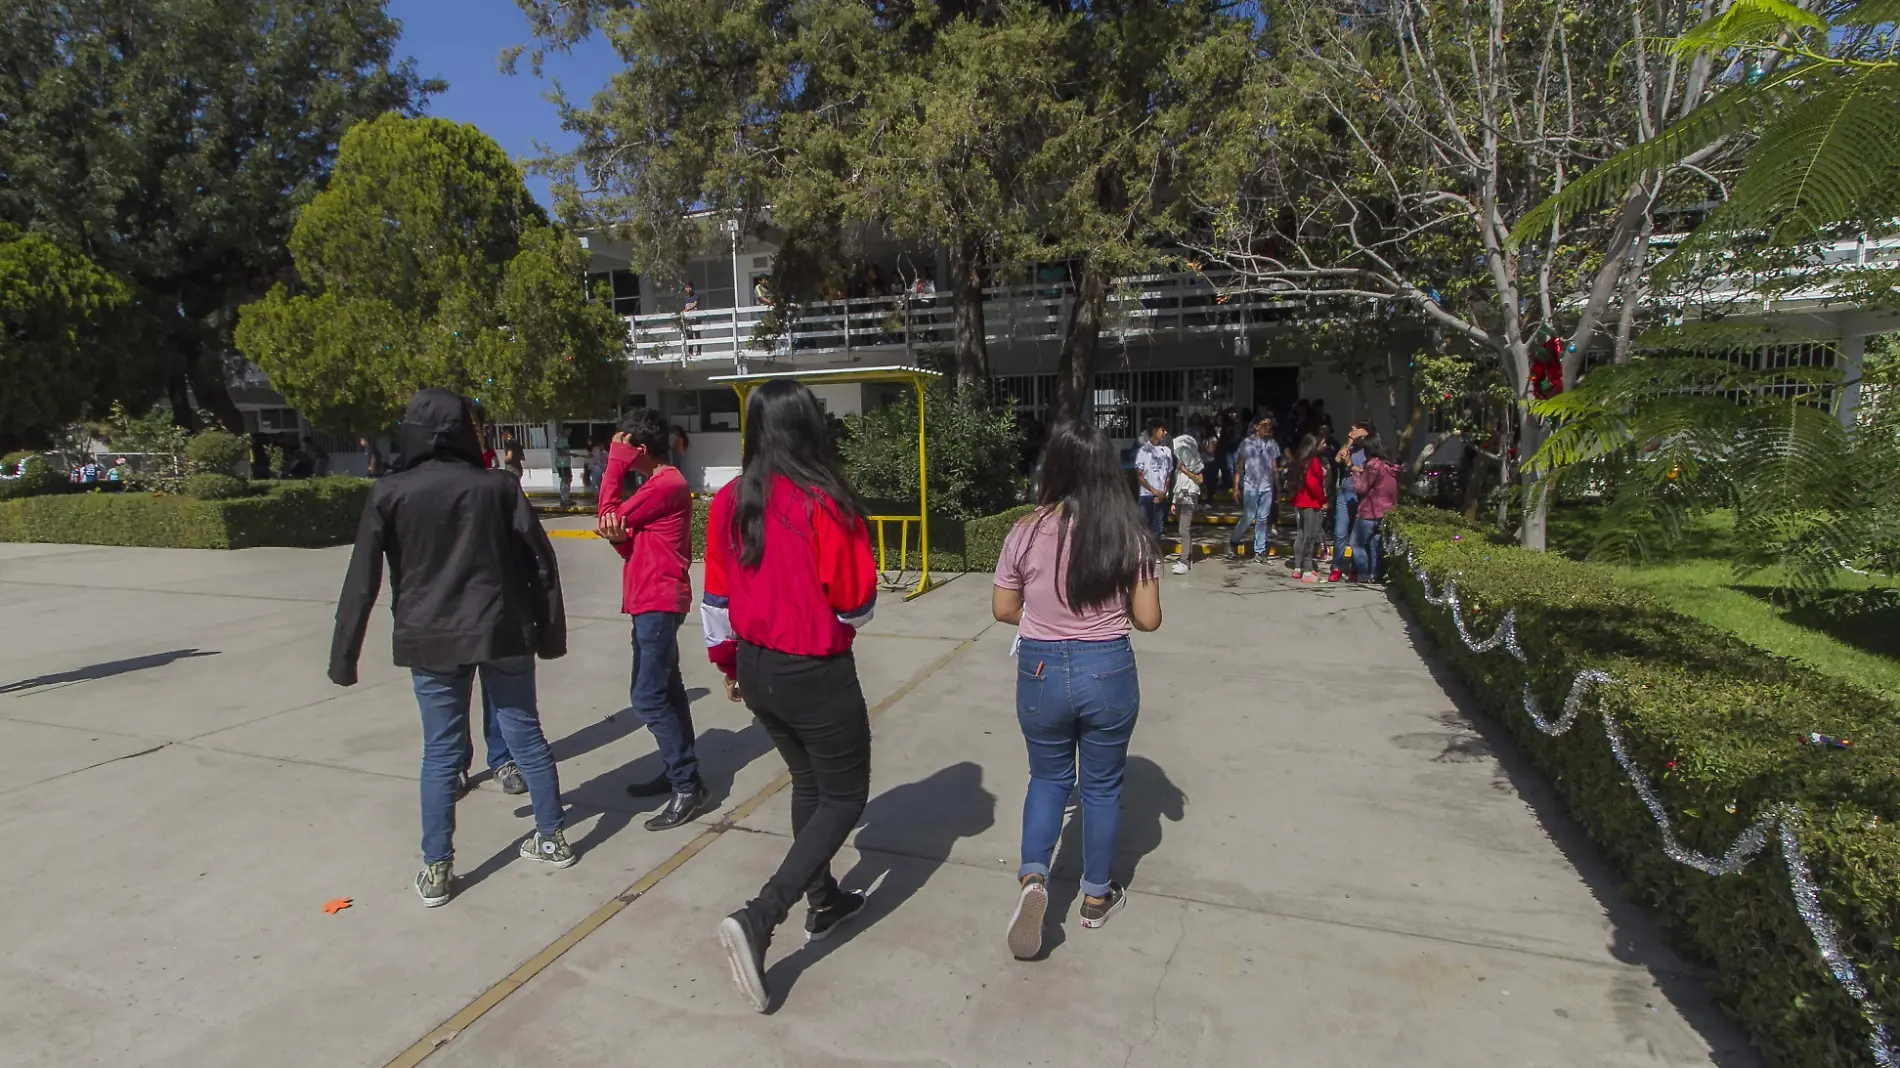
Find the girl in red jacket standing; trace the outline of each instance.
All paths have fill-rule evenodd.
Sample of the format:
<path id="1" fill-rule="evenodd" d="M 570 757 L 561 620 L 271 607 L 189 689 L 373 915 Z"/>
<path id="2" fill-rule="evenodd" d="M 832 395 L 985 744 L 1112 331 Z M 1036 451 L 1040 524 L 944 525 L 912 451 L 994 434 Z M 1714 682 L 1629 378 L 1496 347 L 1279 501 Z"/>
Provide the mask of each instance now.
<path id="1" fill-rule="evenodd" d="M 1298 517 L 1294 560 L 1295 572 L 1305 584 L 1320 582 L 1315 563 L 1322 538 L 1322 522 L 1327 501 L 1326 484 L 1326 465 L 1321 455 L 1324 443 L 1317 435 L 1309 433 L 1300 442 L 1292 475 L 1296 487 L 1292 498 Z"/>
<path id="2" fill-rule="evenodd" d="M 792 844 L 780 867 L 752 901 L 720 923 L 719 934 L 740 993 L 761 1013 L 769 1006 L 763 962 L 773 934 L 801 893 L 808 901 L 807 937 L 820 940 L 863 907 L 864 894 L 840 889 L 830 872 L 830 862 L 857 824 L 868 798 L 870 742 L 868 714 L 851 650 L 856 630 L 872 616 L 877 580 L 863 509 L 830 448 L 824 413 L 808 388 L 784 379 L 754 390 L 747 404 L 742 475 L 717 493 L 709 509 L 702 617 L 711 660 L 727 675 L 729 697 L 744 701 L 773 739 L 792 776 Z"/>

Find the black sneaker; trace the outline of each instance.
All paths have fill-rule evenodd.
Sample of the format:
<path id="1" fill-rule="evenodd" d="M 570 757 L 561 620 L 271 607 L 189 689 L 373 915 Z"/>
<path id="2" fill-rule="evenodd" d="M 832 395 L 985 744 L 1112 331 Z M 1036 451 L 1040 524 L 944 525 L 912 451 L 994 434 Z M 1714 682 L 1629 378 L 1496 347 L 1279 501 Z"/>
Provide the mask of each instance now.
<path id="1" fill-rule="evenodd" d="M 807 940 L 813 942 L 824 940 L 840 925 L 858 913 L 867 901 L 864 892 L 838 889 L 833 895 L 829 903 L 823 908 L 809 909 L 806 924 Z"/>
<path id="2" fill-rule="evenodd" d="M 700 783 L 690 792 L 673 794 L 664 808 L 643 825 L 650 831 L 659 831 L 673 828 L 688 822 L 701 813 L 710 793 L 704 784 Z"/>
<path id="3" fill-rule="evenodd" d="M 1030 875 L 1022 880 L 1017 904 L 1008 928 L 1008 944 L 1013 957 L 1024 960 L 1033 959 L 1041 952 L 1044 934 L 1044 921 L 1048 904 L 1048 894 L 1044 878 L 1039 875 Z"/>
<path id="4" fill-rule="evenodd" d="M 661 796 L 672 792 L 672 786 L 666 775 L 662 774 L 650 780 L 629 784 L 624 790 L 630 797 L 643 798 Z"/>
<path id="5" fill-rule="evenodd" d="M 521 771 L 515 762 L 509 761 L 494 769 L 493 779 L 497 782 L 504 793 L 510 795 L 520 795 L 528 792 L 528 787 Z"/>
<path id="6" fill-rule="evenodd" d="M 727 954 L 733 981 L 741 994 L 757 1012 L 765 1013 L 769 1004 L 764 972 L 765 954 L 770 942 L 770 933 L 758 931 L 749 912 L 743 909 L 721 921 L 718 930 L 719 939 Z"/>
<path id="7" fill-rule="evenodd" d="M 1080 911 L 1083 927 L 1088 928 L 1098 928 L 1103 926 L 1107 921 L 1126 904 L 1126 892 L 1119 884 L 1110 883 L 1106 896 L 1099 900 L 1095 900 L 1085 895 Z"/>

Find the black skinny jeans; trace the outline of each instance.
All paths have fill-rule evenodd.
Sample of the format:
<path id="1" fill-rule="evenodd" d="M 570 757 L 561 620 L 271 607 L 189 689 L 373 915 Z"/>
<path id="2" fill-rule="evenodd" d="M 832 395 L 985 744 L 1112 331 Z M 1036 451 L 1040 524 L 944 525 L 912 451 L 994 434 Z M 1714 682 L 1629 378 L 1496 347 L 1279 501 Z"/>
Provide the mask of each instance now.
<path id="1" fill-rule="evenodd" d="M 858 824 L 869 795 L 870 739 L 867 709 L 851 653 L 825 658 L 790 655 L 739 642 L 736 669 L 745 702 L 774 741 L 792 776 L 792 844 L 778 870 L 746 908 L 761 929 L 771 930 L 784 921 L 801 892 L 815 905 L 823 905 L 836 886 L 829 864 Z"/>

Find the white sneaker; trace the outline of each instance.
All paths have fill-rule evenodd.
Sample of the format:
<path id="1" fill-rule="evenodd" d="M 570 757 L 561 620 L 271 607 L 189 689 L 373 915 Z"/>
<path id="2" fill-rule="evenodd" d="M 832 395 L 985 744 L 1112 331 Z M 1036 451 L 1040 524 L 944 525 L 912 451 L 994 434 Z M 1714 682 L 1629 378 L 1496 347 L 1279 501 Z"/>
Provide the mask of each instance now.
<path id="1" fill-rule="evenodd" d="M 1180 561 L 1173 564 L 1172 573 L 1176 575 L 1187 575 L 1190 569 L 1188 564 L 1184 561 Z"/>

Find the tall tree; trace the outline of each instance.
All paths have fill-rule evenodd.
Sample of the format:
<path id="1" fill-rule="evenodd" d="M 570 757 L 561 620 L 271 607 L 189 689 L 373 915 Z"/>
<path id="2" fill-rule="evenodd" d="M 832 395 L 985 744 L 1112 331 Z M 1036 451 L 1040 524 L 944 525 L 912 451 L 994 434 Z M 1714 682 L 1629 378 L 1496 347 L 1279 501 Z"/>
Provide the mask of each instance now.
<path id="1" fill-rule="evenodd" d="M 25 444 L 44 445 L 54 430 L 86 414 L 89 406 L 97 406 L 102 385 L 109 380 L 121 340 L 114 326 L 128 299 L 128 290 L 118 279 L 42 234 L 26 234 L 0 221 L 0 452 Z"/>
<path id="2" fill-rule="evenodd" d="M 1568 0 L 1338 0 L 1324 3 L 1279 5 L 1273 13 L 1279 61 L 1264 66 L 1234 105 L 1253 117 L 1252 136 L 1231 139 L 1208 154 L 1195 186 L 1216 226 L 1204 249 L 1211 257 L 1292 296 L 1384 302 L 1404 307 L 1498 359 L 1518 399 L 1517 453 L 1528 457 L 1545 434 L 1542 421 L 1529 411 L 1533 364 L 1545 339 L 1556 339 L 1567 380 L 1574 380 L 1586 354 L 1606 328 L 1624 353 L 1645 307 L 1649 242 L 1666 191 L 1691 202 L 1717 195 L 1709 170 L 1733 144 L 1715 141 L 1670 163 L 1635 171 L 1608 199 L 1609 210 L 1564 225 L 1551 221 L 1523 243 L 1512 242 L 1512 230 L 1546 197 L 1616 149 L 1650 139 L 1710 93 L 1710 63 L 1657 50 L 1654 40 L 1694 25 L 1702 6 L 1692 0 L 1642 0 L 1597 6 Z M 1531 500 L 1519 529 L 1525 545 L 1544 547 L 1545 498 L 1528 469 L 1518 473 Z"/>
<path id="3" fill-rule="evenodd" d="M 127 389 L 147 378 L 164 383 L 181 424 L 194 421 L 187 389 L 203 407 L 234 429 L 242 426 L 224 377 L 237 310 L 288 274 L 291 221 L 328 175 L 341 133 L 354 122 L 393 109 L 414 112 L 437 84 L 420 81 L 410 64 L 392 61 L 399 26 L 374 0 L 28 0 L 0 7 L 0 220 L 51 235 L 133 285 L 137 359 L 158 365 L 123 376 Z"/>
<path id="4" fill-rule="evenodd" d="M 496 415 L 538 417 L 610 408 L 621 384 L 625 328 L 605 299 L 590 300 L 584 288 L 586 253 L 574 238 L 550 226 L 505 151 L 473 126 L 390 114 L 352 128 L 344 137 L 332 182 L 304 209 L 289 240 L 304 291 L 295 293 L 281 283 L 241 312 L 236 343 L 294 403 L 321 425 L 366 432 L 389 426 L 415 389 L 436 385 L 472 395 Z"/>
<path id="5" fill-rule="evenodd" d="M 787 163 L 777 215 L 789 223 L 814 208 L 849 222 L 882 227 L 896 237 L 946 249 L 951 272 L 946 282 L 956 304 L 955 377 L 959 390 L 987 381 L 990 375 L 983 304 L 986 268 L 1030 259 L 1037 245 L 1039 175 L 1034 167 L 1043 143 L 1063 122 L 1057 97 L 1068 22 L 1043 6 L 1007 3 L 976 17 L 926 9 L 918 15 L 928 23 L 912 31 L 900 27 L 886 34 L 879 69 L 865 70 L 864 55 L 852 56 L 855 107 L 803 113 L 787 122 Z M 810 48 L 812 63 L 823 62 L 830 48 Z M 837 7 L 864 13 L 863 6 L 846 0 Z"/>
<path id="6" fill-rule="evenodd" d="M 1109 0 L 1074 5 L 1062 98 L 1071 111 L 1061 131 L 1043 146 L 1039 170 L 1056 191 L 1043 223 L 1057 253 L 1074 264 L 1075 296 L 1060 355 L 1054 411 L 1065 417 L 1086 416 L 1093 399 L 1095 365 L 1109 292 L 1116 276 L 1155 268 L 1171 259 L 1170 250 L 1186 219 L 1179 185 L 1189 170 L 1187 154 L 1203 150 L 1223 124 L 1222 104 L 1239 92 L 1259 53 L 1258 28 L 1251 5 L 1230 6 L 1214 0 Z"/>

